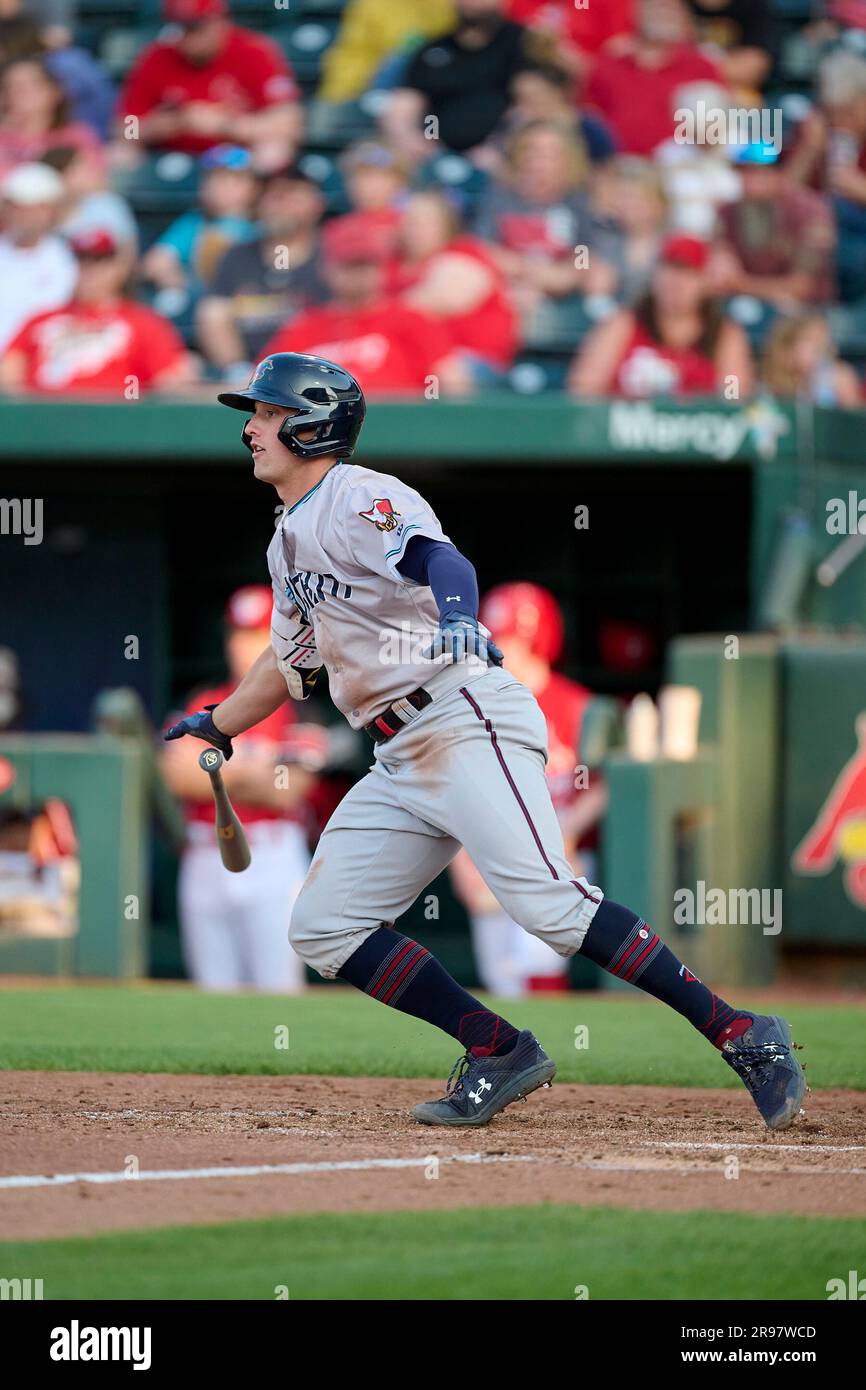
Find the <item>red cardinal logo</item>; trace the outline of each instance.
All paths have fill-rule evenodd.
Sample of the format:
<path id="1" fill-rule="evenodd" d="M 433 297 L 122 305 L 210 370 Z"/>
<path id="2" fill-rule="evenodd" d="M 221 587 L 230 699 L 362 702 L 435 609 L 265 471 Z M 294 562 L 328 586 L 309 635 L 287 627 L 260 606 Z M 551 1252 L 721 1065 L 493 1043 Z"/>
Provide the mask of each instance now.
<path id="1" fill-rule="evenodd" d="M 375 525 L 380 531 L 387 532 L 393 531 L 396 527 L 397 521 L 401 514 L 395 511 L 389 499 L 385 498 L 374 500 L 370 508 L 366 511 L 359 512 L 359 516 Z"/>
<path id="2" fill-rule="evenodd" d="M 866 712 L 862 712 L 855 721 L 858 744 L 857 750 L 838 776 L 814 823 L 792 856 L 792 869 L 803 874 L 827 874 L 840 858 L 846 863 L 845 886 L 849 897 L 859 906 L 866 908 Z"/>

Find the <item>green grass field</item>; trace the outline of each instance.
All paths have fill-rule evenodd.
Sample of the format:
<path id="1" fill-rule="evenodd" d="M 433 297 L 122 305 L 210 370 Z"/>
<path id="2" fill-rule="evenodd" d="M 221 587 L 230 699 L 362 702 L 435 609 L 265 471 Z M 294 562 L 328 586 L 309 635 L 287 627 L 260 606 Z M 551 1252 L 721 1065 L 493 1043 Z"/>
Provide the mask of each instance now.
<path id="1" fill-rule="evenodd" d="M 215 996 L 173 986 L 83 986 L 5 991 L 0 996 L 0 1065 L 3 1069 L 129 1071 L 223 1074 L 315 1074 L 420 1077 L 447 1075 L 460 1049 L 439 1031 L 345 989 L 321 989 L 293 999 L 251 995 Z M 736 1088 L 740 1083 L 686 1022 L 657 1002 L 640 996 L 610 999 L 574 995 L 498 1004 L 518 1026 L 531 1026 L 558 1064 L 558 1080 L 601 1084 L 646 1084 Z M 866 1010 L 797 1004 L 784 1010 L 804 1051 L 810 1086 L 866 1089 Z M 575 1049 L 575 1028 L 588 1027 L 588 1048 Z M 288 1028 L 289 1049 L 276 1047 L 277 1029 Z"/>
<path id="2" fill-rule="evenodd" d="M 0 1243 L 0 1276 L 43 1278 L 46 1299 L 274 1299 L 281 1286 L 292 1300 L 487 1299 L 574 1300 L 576 1286 L 585 1286 L 590 1299 L 826 1299 L 826 1280 L 866 1266 L 866 1222 L 712 1213 L 660 1213 L 554 1206 L 388 1214 L 385 1247 L 382 1214 L 313 1215 L 42 1242 Z M 720 1283 L 719 1249 L 725 1249 L 723 1287 Z"/>
<path id="3" fill-rule="evenodd" d="M 0 1278 L 42 1277 L 48 1299 L 274 1299 L 283 1285 L 292 1299 L 574 1299 L 576 1285 L 587 1285 L 590 1299 L 825 1299 L 827 1279 L 866 1267 L 866 1220 L 549 1206 L 389 1213 L 387 1243 L 383 1242 L 381 1213 L 318 1214 L 42 1241 L 0 1242 Z M 204 1073 L 445 1076 L 458 1055 L 455 1043 L 435 1030 L 343 989 L 318 989 L 298 998 L 205 995 L 177 985 L 84 985 L 0 992 L 0 1067 L 7 1069 Z M 645 997 L 575 995 L 500 1005 L 517 1024 L 532 1026 L 558 1063 L 560 1081 L 726 1087 L 739 1084 L 715 1053 L 675 1014 Z M 811 1086 L 866 1088 L 865 1010 L 800 1004 L 783 1009 L 804 1045 Z M 575 1049 L 575 1029 L 587 1027 L 589 1047 Z M 718 1249 L 726 1249 L 724 1287 L 719 1286 Z M 287 1028 L 289 1047 L 275 1046 Z"/>

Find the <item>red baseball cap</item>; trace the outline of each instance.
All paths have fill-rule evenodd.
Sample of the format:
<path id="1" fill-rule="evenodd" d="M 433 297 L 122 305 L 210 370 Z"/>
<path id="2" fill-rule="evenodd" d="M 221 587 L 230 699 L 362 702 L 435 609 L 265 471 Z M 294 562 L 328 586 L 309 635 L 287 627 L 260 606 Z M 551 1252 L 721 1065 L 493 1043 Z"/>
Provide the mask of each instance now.
<path id="1" fill-rule="evenodd" d="M 271 587 L 255 584 L 241 587 L 232 594 L 228 601 L 225 612 L 225 622 L 227 627 L 235 629 L 256 630 L 270 627 L 273 602 L 273 595 Z"/>
<path id="2" fill-rule="evenodd" d="M 324 254 L 329 261 L 339 264 L 364 263 L 381 263 L 386 260 L 391 252 L 394 232 L 373 214 L 351 213 L 332 220 L 323 228 L 322 239 Z"/>
<path id="3" fill-rule="evenodd" d="M 208 19 L 226 15 L 228 11 L 226 0 L 163 0 L 163 10 L 165 17 L 169 22 L 181 25 L 196 23 Z"/>
<path id="4" fill-rule="evenodd" d="M 76 233 L 70 237 L 69 244 L 71 249 L 76 256 L 88 258 L 107 258 L 115 255 L 118 250 L 118 244 L 114 236 L 109 230 L 101 228 L 93 228 Z"/>
<path id="5" fill-rule="evenodd" d="M 690 235 L 673 233 L 664 240 L 661 250 L 661 261 L 666 264 L 679 266 L 701 271 L 707 267 L 710 248 L 706 242 Z"/>

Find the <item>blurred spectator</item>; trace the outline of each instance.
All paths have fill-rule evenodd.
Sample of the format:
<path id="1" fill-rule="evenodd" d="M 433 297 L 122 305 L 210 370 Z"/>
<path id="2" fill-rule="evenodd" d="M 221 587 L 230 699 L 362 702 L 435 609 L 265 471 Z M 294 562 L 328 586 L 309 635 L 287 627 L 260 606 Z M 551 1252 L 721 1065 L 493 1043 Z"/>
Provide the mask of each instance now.
<path id="1" fill-rule="evenodd" d="M 453 150 L 470 153 L 487 141 L 509 106 L 513 77 L 531 62 L 525 45 L 526 30 L 503 17 L 505 0 L 457 0 L 457 23 L 450 33 L 422 47 L 412 58 L 405 76 L 405 85 L 393 93 L 383 115 L 383 127 L 392 144 L 406 153 L 412 161 L 424 161 L 443 145 Z"/>
<path id="2" fill-rule="evenodd" d="M 126 80 L 119 101 L 118 118 L 123 136 L 126 117 L 138 117 L 140 141 L 147 146 L 199 154 L 227 140 L 250 147 L 257 169 L 267 170 L 282 166 L 291 159 L 302 135 L 302 113 L 297 86 L 282 52 L 271 40 L 230 22 L 226 0 L 162 0 L 165 19 L 181 28 L 179 38 L 155 41 L 139 56 Z"/>
<path id="3" fill-rule="evenodd" d="M 7 391 L 29 391 L 54 394 L 66 393 L 111 394 L 117 401 L 137 399 L 140 391 L 181 389 L 195 379 L 194 365 L 174 328 L 150 309 L 125 295 L 124 290 L 130 268 L 130 256 L 121 250 L 108 231 L 97 230 L 79 235 L 69 243 L 78 261 L 78 281 L 73 298 L 65 305 L 31 317 L 10 343 L 0 365 L 0 388 Z"/>
<path id="4" fill-rule="evenodd" d="M 866 58 L 844 48 L 830 54 L 820 65 L 819 76 L 820 109 L 814 109 L 799 128 L 794 147 L 784 166 L 790 178 L 829 195 L 832 199 L 838 230 L 838 268 L 840 293 L 844 299 L 853 299 L 866 295 Z"/>
<path id="5" fill-rule="evenodd" d="M 777 17 L 769 0 L 687 0 L 695 23 L 697 40 L 705 51 L 713 51 L 732 90 L 737 103 L 750 104 L 758 97 L 770 72 L 779 45 L 780 29 Z"/>
<path id="6" fill-rule="evenodd" d="M 734 379 L 739 399 L 749 395 L 752 388 L 752 366 L 749 345 L 741 327 L 725 316 L 719 303 L 713 298 L 707 272 L 709 247 L 696 239 L 675 234 L 667 239 L 648 294 L 632 309 L 623 309 L 588 334 L 572 366 L 567 387 L 574 396 L 593 397 L 612 393 L 628 397 L 675 396 L 720 392 Z"/>
<path id="7" fill-rule="evenodd" d="M 825 317 L 820 313 L 810 313 L 791 318 L 779 318 L 773 326 L 765 345 L 762 374 L 762 386 L 780 397 L 801 397 L 819 406 L 858 409 L 863 404 L 860 380 L 851 364 L 840 361 Z"/>
<path id="8" fill-rule="evenodd" d="M 72 293 L 78 275 L 75 261 L 65 241 L 54 233 L 64 192 L 62 179 L 55 171 L 39 163 L 21 164 L 5 177 L 0 187 L 0 281 L 0 352 L 25 322 L 40 311 L 65 303 Z"/>
<path id="9" fill-rule="evenodd" d="M 455 9 L 453 0 L 424 0 L 424 5 L 404 5 L 391 0 L 350 0 L 344 9 L 337 38 L 324 55 L 317 97 L 322 102 L 340 104 L 356 100 L 370 84 L 381 64 L 393 55 L 414 45 L 448 32 L 454 24 Z"/>
<path id="10" fill-rule="evenodd" d="M 440 371 L 440 361 L 448 355 L 452 343 L 443 325 L 385 294 L 384 263 L 389 247 L 388 232 L 366 214 L 353 214 L 326 225 L 322 236 L 326 279 L 333 301 L 320 308 L 309 309 L 284 328 L 266 345 L 263 355 L 284 351 L 308 353 L 334 361 L 352 373 L 368 395 L 420 393 L 429 385 L 429 376 Z"/>
<path id="11" fill-rule="evenodd" d="M 650 155 L 659 144 L 673 136 L 675 128 L 673 96 L 677 88 L 687 83 L 701 81 L 724 83 L 724 75 L 719 67 L 703 54 L 695 44 L 691 16 L 684 0 L 636 0 L 637 36 L 628 51 L 620 54 L 600 53 L 594 63 L 584 92 L 587 105 L 596 107 L 611 125 L 624 152 Z"/>
<path id="12" fill-rule="evenodd" d="M 615 275 L 608 258 L 613 240 L 594 218 L 587 188 L 588 164 L 585 147 L 577 134 L 550 122 L 533 122 L 515 135 L 509 145 L 507 167 L 503 177 L 490 183 L 481 200 L 474 227 L 475 234 L 494 244 L 491 254 L 510 282 L 512 293 L 524 312 L 532 312 L 543 295 L 558 298 L 579 293 L 610 293 L 615 286 Z M 581 260 L 576 253 L 580 247 L 585 252 Z"/>
<path id="13" fill-rule="evenodd" d="M 200 159 L 199 207 L 187 211 L 172 223 L 145 255 L 141 268 L 143 278 L 164 289 L 185 288 L 197 293 L 212 283 L 217 267 L 230 247 L 240 242 L 249 242 L 258 236 L 259 228 L 253 217 L 258 190 L 258 180 L 253 170 L 250 153 L 240 146 L 222 145 L 207 151 Z"/>
<path id="14" fill-rule="evenodd" d="M 311 860 L 304 828 L 317 769 L 328 755 L 328 733 L 320 725 L 299 722 L 299 707 L 289 700 L 234 741 L 234 757 L 223 766 L 222 776 L 242 821 L 251 847 L 252 861 L 245 873 L 233 875 L 227 884 L 214 831 L 214 809 L 210 783 L 197 764 L 201 750 L 196 740 L 185 739 L 163 745 L 161 769 L 170 789 L 182 799 L 189 830 L 178 882 L 178 903 L 186 972 L 201 988 L 231 990 L 246 986 L 269 992 L 292 993 L 304 988 L 305 967 L 288 943 L 288 921 Z M 189 714 L 226 699 L 269 645 L 273 600 L 271 587 L 255 584 L 238 589 L 230 598 L 225 611 L 224 648 L 228 679 L 210 689 L 194 691 L 183 713 Z"/>
<path id="15" fill-rule="evenodd" d="M 62 86 L 69 101 L 72 120 L 90 126 L 102 141 L 108 137 L 116 95 L 114 87 L 103 66 L 87 49 L 73 45 L 71 29 L 53 24 L 44 17 L 38 20 L 34 12 L 38 7 L 28 6 L 29 14 L 22 14 L 21 0 L 3 0 L 0 4 L 0 63 L 4 64 L 21 57 L 45 58 L 47 67 Z"/>
<path id="16" fill-rule="evenodd" d="M 506 11 L 509 18 L 555 40 L 558 59 L 572 72 L 584 73 L 590 65 L 593 55 L 609 46 L 613 47 L 634 31 L 634 0 L 604 0 L 601 4 L 588 0 L 579 6 L 572 0 L 508 0 Z"/>
<path id="17" fill-rule="evenodd" d="M 539 120 L 553 122 L 562 127 L 571 128 L 584 142 L 590 161 L 596 163 L 604 161 L 616 152 L 617 146 L 615 138 L 609 126 L 597 113 L 577 110 L 575 106 L 572 81 L 563 70 L 549 64 L 531 66 L 517 74 L 512 83 L 513 102 L 495 135 L 505 139 L 526 126 Z"/>
<path id="18" fill-rule="evenodd" d="M 712 239 L 717 223 L 718 209 L 723 205 L 734 201 L 741 195 L 742 181 L 732 162 L 734 148 L 727 142 L 712 143 L 708 140 L 689 142 L 672 138 L 656 148 L 655 158 L 662 167 L 666 192 L 670 206 L 670 228 L 704 239 Z M 699 118 L 701 112 L 725 110 L 730 106 L 729 93 L 717 84 L 701 82 L 686 85 L 676 90 L 673 100 L 675 111 L 689 111 Z"/>
<path id="19" fill-rule="evenodd" d="M 368 224 L 375 223 L 381 227 L 391 254 L 396 255 L 398 231 L 409 192 L 409 170 L 406 161 L 400 154 L 381 142 L 366 139 L 349 147 L 342 156 L 340 165 L 346 192 L 351 211 L 346 215 L 350 217 L 362 212 Z"/>
<path id="20" fill-rule="evenodd" d="M 415 193 L 408 203 L 400 229 L 400 255 L 389 271 L 389 287 L 404 303 L 445 326 L 454 350 L 442 378 L 443 389 L 454 393 L 497 382 L 512 364 L 518 345 L 519 323 L 503 274 L 496 262 L 494 249 L 462 231 L 458 212 L 445 193 L 431 190 Z"/>
<path id="21" fill-rule="evenodd" d="M 50 147 L 39 161 L 58 171 L 64 183 L 64 198 L 58 230 L 66 237 L 97 229 L 108 230 L 118 244 L 134 252 L 138 245 L 138 228 L 132 211 L 125 199 L 109 188 L 106 165 L 101 153 L 88 148 L 60 145 Z"/>
<path id="22" fill-rule="evenodd" d="M 818 193 L 795 185 L 778 163 L 778 156 L 773 144 L 758 142 L 741 148 L 734 156 L 744 178 L 742 198 L 719 209 L 722 242 L 713 253 L 711 275 L 717 294 L 747 294 L 785 308 L 794 305 L 832 301 L 834 293 L 833 257 L 835 248 L 835 233 L 829 201 Z"/>
<path id="23" fill-rule="evenodd" d="M 6 65 L 0 74 L 0 173 L 20 163 L 36 160 L 51 146 L 61 144 L 99 152 L 101 143 L 91 127 L 71 119 L 69 100 L 61 84 L 41 57 L 18 58 Z"/>
<path id="24" fill-rule="evenodd" d="M 600 170 L 596 179 L 593 196 L 594 216 L 608 226 L 604 251 L 615 271 L 617 297 L 622 303 L 632 304 L 648 290 L 668 226 L 669 209 L 661 170 L 650 161 L 636 156 L 622 155 L 615 158 Z"/>
<path id="25" fill-rule="evenodd" d="M 348 147 L 341 158 L 340 166 L 351 211 L 370 214 L 386 225 L 396 229 L 408 195 L 410 170 L 406 161 L 399 153 L 381 142 L 365 140 Z"/>
<path id="26" fill-rule="evenodd" d="M 319 186 L 297 168 L 272 174 L 265 182 L 256 215 L 263 231 L 258 239 L 234 245 L 219 263 L 208 295 L 197 305 L 198 344 L 210 362 L 219 368 L 225 380 L 248 380 L 251 364 L 261 357 L 264 345 L 279 327 L 309 305 L 325 299 L 326 291 L 319 269 L 317 229 L 325 206 Z"/>

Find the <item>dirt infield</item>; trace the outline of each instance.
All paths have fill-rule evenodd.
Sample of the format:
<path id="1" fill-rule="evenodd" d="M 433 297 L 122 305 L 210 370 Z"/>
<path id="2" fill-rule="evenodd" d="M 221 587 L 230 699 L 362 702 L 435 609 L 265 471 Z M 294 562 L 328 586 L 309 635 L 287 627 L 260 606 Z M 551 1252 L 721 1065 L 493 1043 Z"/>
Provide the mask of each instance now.
<path id="1" fill-rule="evenodd" d="M 850 1216 L 866 1214 L 866 1094 L 839 1090 L 814 1093 L 794 1129 L 773 1137 L 762 1128 L 745 1092 L 662 1088 L 555 1085 L 510 1108 L 481 1130 L 449 1131 L 419 1127 L 407 1113 L 412 1103 L 440 1092 L 442 1083 L 374 1078 L 205 1076 L 9 1072 L 0 1079 L 0 1229 L 6 1239 L 257 1217 L 287 1212 L 405 1209 L 556 1202 L 662 1209 L 710 1209 Z M 290 1165 L 288 1173 L 249 1172 L 251 1167 Z M 157 1170 L 191 1174 L 158 1179 L 146 1175 Z M 733 1157 L 740 1167 L 737 1179 L 730 1177 Z"/>

